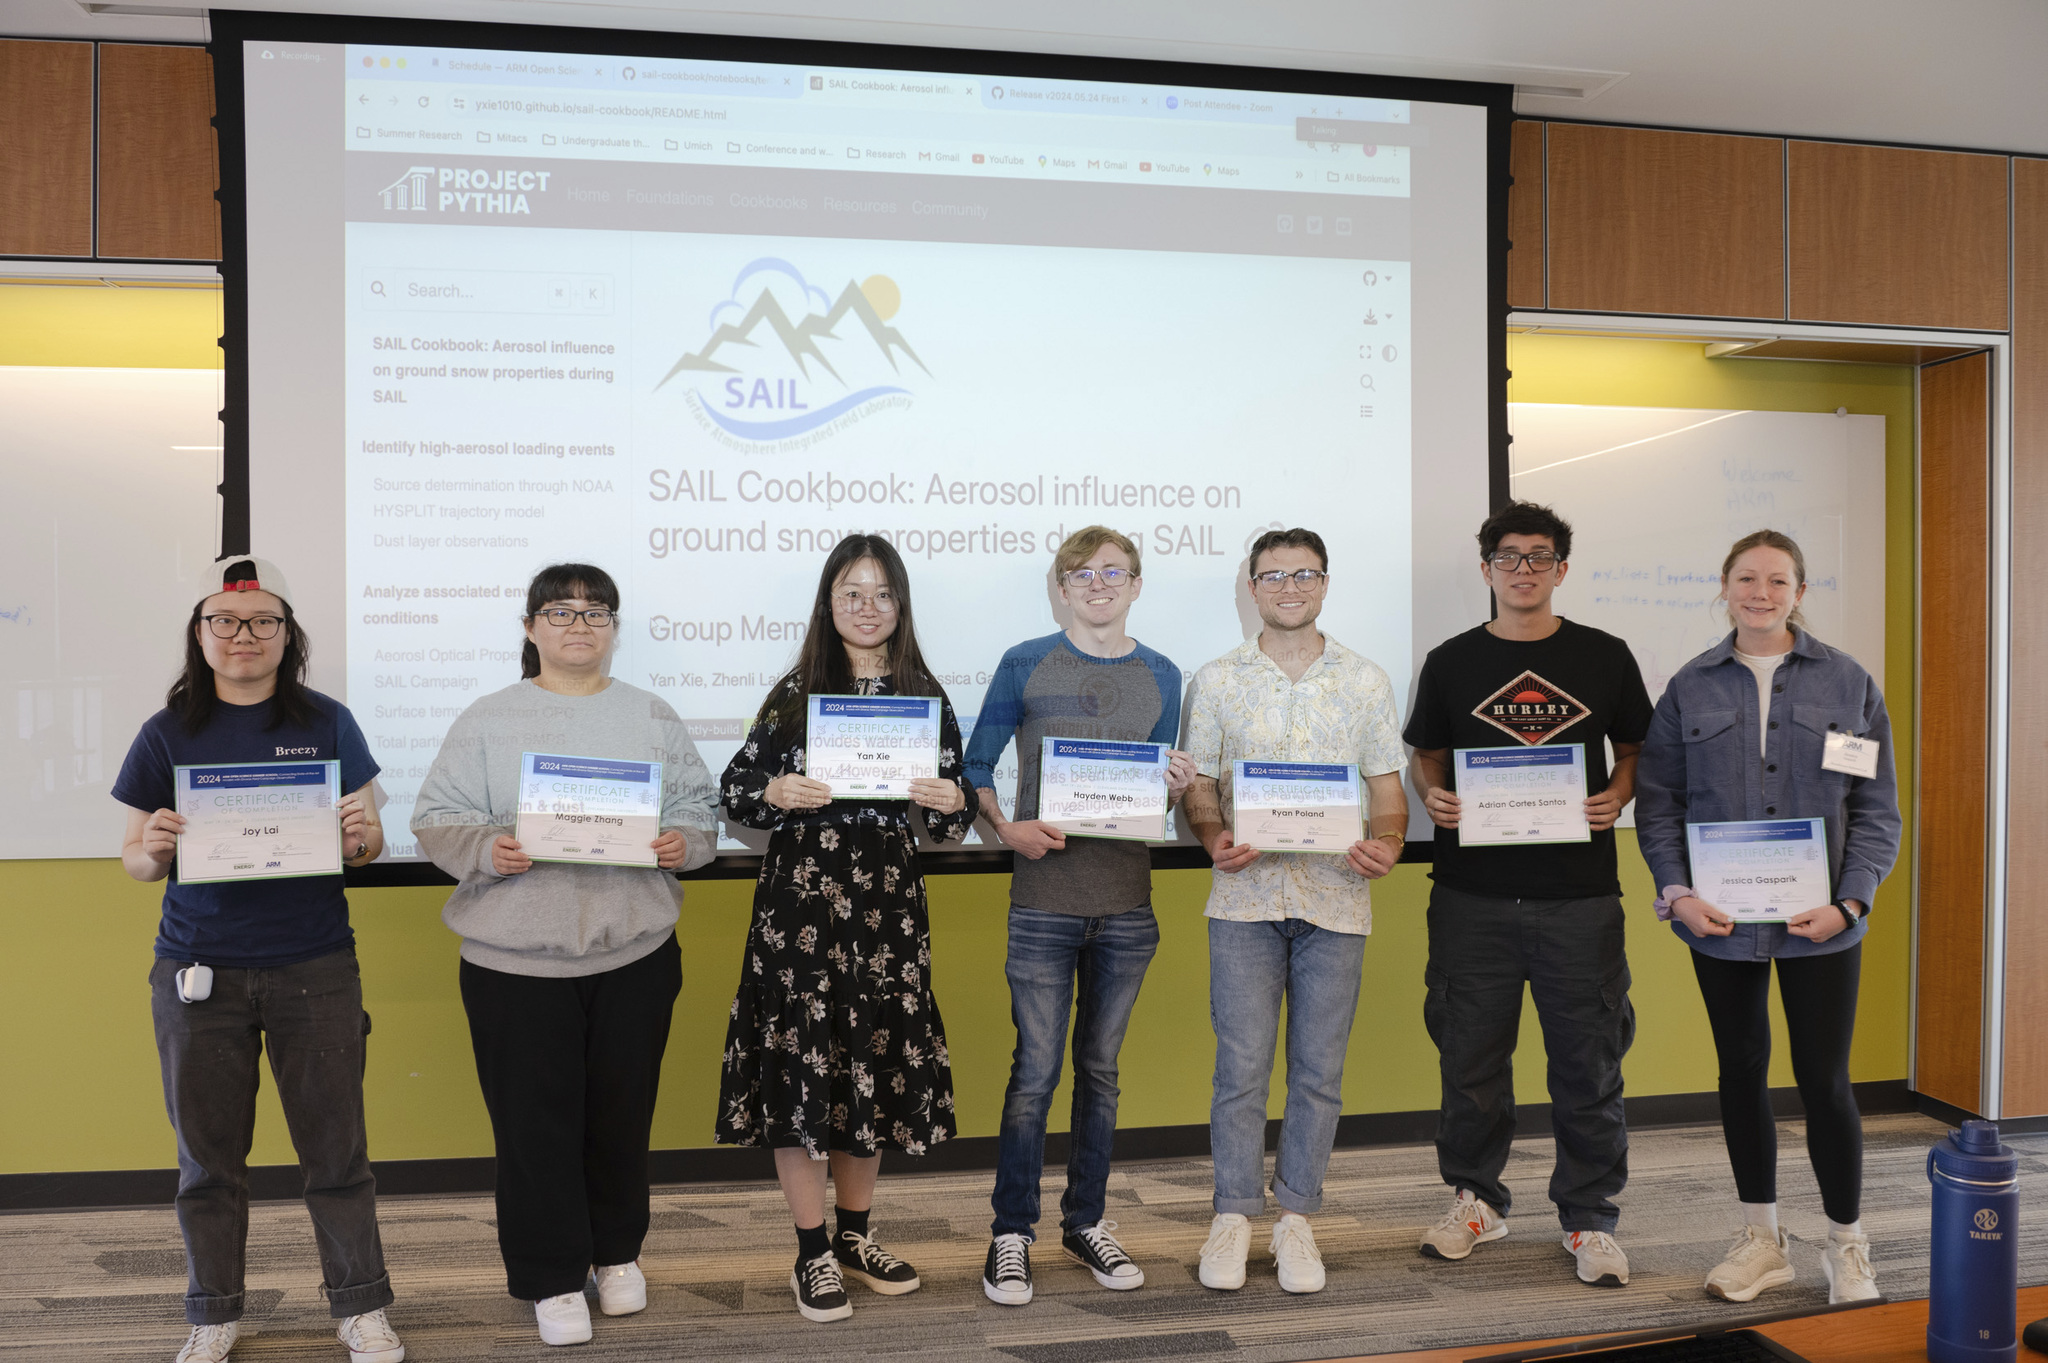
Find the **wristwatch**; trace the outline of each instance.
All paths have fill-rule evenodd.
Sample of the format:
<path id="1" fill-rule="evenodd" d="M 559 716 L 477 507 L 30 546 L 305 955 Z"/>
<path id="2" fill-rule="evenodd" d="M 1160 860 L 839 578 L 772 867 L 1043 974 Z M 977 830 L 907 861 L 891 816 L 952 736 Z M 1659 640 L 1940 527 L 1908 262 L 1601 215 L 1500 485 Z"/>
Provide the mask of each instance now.
<path id="1" fill-rule="evenodd" d="M 361 841 L 356 849 L 346 860 L 354 860 L 363 856 L 367 851 L 367 841 Z"/>

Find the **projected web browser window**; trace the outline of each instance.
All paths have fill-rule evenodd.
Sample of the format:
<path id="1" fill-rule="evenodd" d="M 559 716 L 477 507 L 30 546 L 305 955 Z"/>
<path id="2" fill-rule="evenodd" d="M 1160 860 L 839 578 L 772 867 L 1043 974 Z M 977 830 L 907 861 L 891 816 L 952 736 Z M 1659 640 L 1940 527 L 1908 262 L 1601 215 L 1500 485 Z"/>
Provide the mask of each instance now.
<path id="1" fill-rule="evenodd" d="M 1264 528 L 1306 523 L 1331 543 L 1333 582 L 1326 631 L 1379 661 L 1405 691 L 1419 636 L 1451 632 L 1416 622 L 1417 530 L 1484 514 L 1483 305 L 1483 111 L 1471 107 L 1185 87 L 437 48 L 249 45 L 252 434 L 276 423 L 278 456 L 259 486 L 322 460 L 340 495 L 334 624 L 346 639 L 342 687 L 384 767 L 395 856 L 408 856 L 410 802 L 448 724 L 471 700 L 516 680 L 524 583 L 545 562 L 590 560 L 618 577 L 624 596 L 616 676 L 666 697 L 686 719 L 715 774 L 801 639 L 823 555 L 846 532 L 885 533 L 909 561 L 919 634 L 967 730 L 1005 648 L 1064 626 L 1050 555 L 1065 533 L 1096 521 L 1124 530 L 1142 549 L 1145 583 L 1131 631 L 1193 672 L 1258 628 L 1243 555 Z M 261 355 L 261 316 L 288 300 L 263 282 L 264 250 L 337 255 L 299 306 L 336 311 L 331 361 L 289 345 Z M 1434 389 L 1442 405 L 1430 488 L 1418 488 L 1416 270 L 1434 273 Z M 255 391 L 264 365 L 297 376 L 311 401 L 288 440 L 284 403 Z M 266 191 L 259 108 L 281 120 L 264 138 L 309 156 Z M 339 425 L 329 454 L 304 429 L 316 408 Z M 292 174 L 316 203 L 287 202 Z"/>

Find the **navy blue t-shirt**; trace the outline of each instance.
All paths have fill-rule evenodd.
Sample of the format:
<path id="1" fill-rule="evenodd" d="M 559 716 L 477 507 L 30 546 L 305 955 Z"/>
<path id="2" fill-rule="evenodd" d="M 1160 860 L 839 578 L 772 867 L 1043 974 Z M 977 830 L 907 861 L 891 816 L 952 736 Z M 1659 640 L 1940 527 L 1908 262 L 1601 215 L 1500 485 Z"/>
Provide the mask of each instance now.
<path id="1" fill-rule="evenodd" d="M 354 944 L 341 875 L 190 885 L 179 884 L 174 864 L 166 885 L 155 955 L 180 962 L 246 968 L 271 968 L 312 960 Z M 205 728 L 191 735 L 167 709 L 146 720 L 127 754 L 112 793 L 122 804 L 148 812 L 175 807 L 175 766 L 276 760 L 339 761 L 342 793 L 357 791 L 380 773 L 360 729 L 347 708 L 324 694 L 307 692 L 318 714 L 311 724 L 283 724 L 267 729 L 272 702 L 243 707 L 217 701 Z"/>

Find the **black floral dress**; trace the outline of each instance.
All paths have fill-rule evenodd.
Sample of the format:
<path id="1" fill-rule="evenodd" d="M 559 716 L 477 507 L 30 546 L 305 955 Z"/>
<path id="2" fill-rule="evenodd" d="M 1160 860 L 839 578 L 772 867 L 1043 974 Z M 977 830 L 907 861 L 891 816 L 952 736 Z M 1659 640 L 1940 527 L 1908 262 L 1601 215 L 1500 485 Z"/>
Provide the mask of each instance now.
<path id="1" fill-rule="evenodd" d="M 816 811 L 783 811 L 763 798 L 772 778 L 805 769 L 804 730 L 758 721 L 720 779 L 727 816 L 746 826 L 773 830 L 754 898 L 753 915 L 724 1050 L 716 1141 L 720 1144 L 801 1148 L 818 1159 L 833 1149 L 864 1157 L 891 1146 L 916 1155 L 957 1134 L 949 1056 L 932 987 L 928 908 L 906 801 L 834 800 Z M 960 730 L 949 702 L 943 702 L 939 776 L 959 785 L 968 803 L 953 816 L 922 811 L 928 832 L 939 841 L 963 839 L 975 816 L 976 793 L 965 778 Z M 861 694 L 895 694 L 885 677 L 861 682 Z"/>

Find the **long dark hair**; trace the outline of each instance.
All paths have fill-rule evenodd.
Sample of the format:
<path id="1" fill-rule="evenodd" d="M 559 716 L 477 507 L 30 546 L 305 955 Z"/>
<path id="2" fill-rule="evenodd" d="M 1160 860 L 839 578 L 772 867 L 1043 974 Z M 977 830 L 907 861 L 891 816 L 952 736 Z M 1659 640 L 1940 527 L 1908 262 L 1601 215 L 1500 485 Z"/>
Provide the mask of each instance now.
<path id="1" fill-rule="evenodd" d="M 842 572 L 866 557 L 877 561 L 897 602 L 897 627 L 888 642 L 888 670 L 895 694 L 944 698 L 945 693 L 925 662 L 916 636 L 906 567 L 896 549 L 884 537 L 854 533 L 843 538 L 830 553 L 821 571 L 809 624 L 795 664 L 772 689 L 761 716 L 779 726 L 803 727 L 807 722 L 807 696 L 814 694 L 849 694 L 857 689 L 847 649 L 834 624 L 833 588 Z"/>
<path id="2" fill-rule="evenodd" d="M 186 630 L 184 668 L 167 692 L 165 704 L 188 736 L 199 733 L 211 719 L 217 699 L 214 670 L 206 660 L 198 633 L 209 596 L 194 604 Z M 276 677 L 269 716 L 263 728 L 273 730 L 285 724 L 306 725 L 316 720 L 319 713 L 305 684 L 311 646 L 289 603 L 281 600 L 286 640 Z"/>
<path id="3" fill-rule="evenodd" d="M 612 629 L 617 631 L 620 594 L 614 579 L 602 569 L 589 564 L 559 563 L 542 568 L 530 582 L 522 621 L 530 622 L 549 601 L 579 598 L 598 602 L 614 613 Z M 531 679 L 540 675 L 540 661 L 536 645 L 530 639 L 523 642 L 521 658 L 521 679 Z"/>

